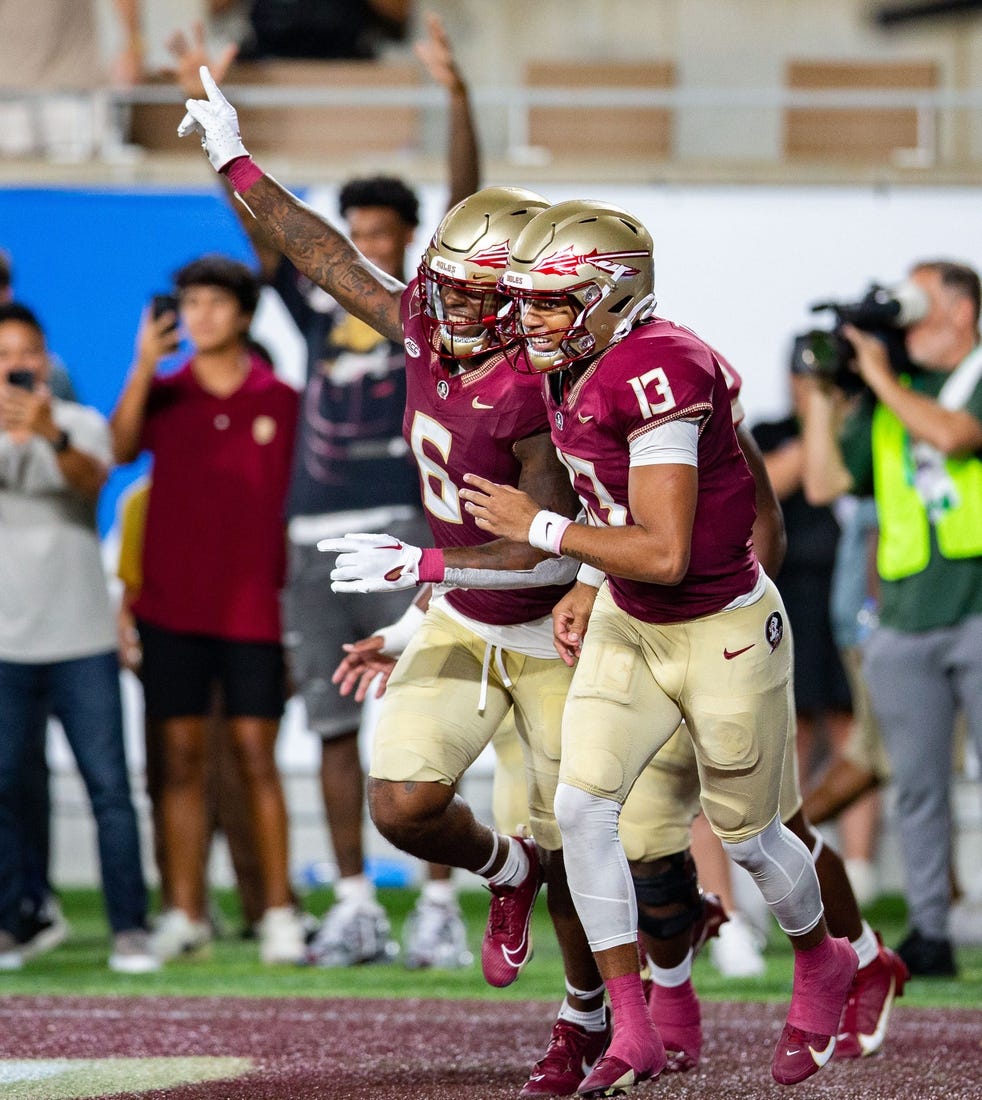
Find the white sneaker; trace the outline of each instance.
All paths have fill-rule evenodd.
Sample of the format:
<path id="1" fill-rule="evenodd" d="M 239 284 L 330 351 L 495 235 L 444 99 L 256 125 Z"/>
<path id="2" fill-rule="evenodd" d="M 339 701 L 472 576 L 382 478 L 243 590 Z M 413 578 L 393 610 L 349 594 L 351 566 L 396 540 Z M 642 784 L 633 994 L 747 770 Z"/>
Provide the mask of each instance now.
<path id="1" fill-rule="evenodd" d="M 982 946 L 982 897 L 965 897 L 952 905 L 949 912 L 949 936 L 954 945 L 967 946 Z"/>
<path id="2" fill-rule="evenodd" d="M 473 954 L 467 949 L 466 928 L 457 904 L 443 904 L 421 897 L 407 917 L 404 933 L 404 961 L 407 968 L 457 969 L 468 966 L 473 962 Z"/>
<path id="3" fill-rule="evenodd" d="M 261 962 L 268 964 L 297 964 L 304 960 L 306 950 L 304 926 L 300 916 L 295 909 L 289 906 L 266 909 L 258 925 Z"/>
<path id="4" fill-rule="evenodd" d="M 868 860 L 854 858 L 844 860 L 844 867 L 858 905 L 862 909 L 875 901 L 880 895 L 877 870 L 874 864 Z"/>
<path id="5" fill-rule="evenodd" d="M 756 932 L 747 920 L 739 913 L 731 912 L 728 920 L 721 925 L 717 936 L 709 941 L 710 961 L 721 976 L 731 978 L 757 977 L 765 974 L 766 964 L 761 952 L 763 946 Z"/>
<path id="6" fill-rule="evenodd" d="M 183 910 L 172 908 L 163 913 L 157 920 L 150 941 L 152 953 L 161 961 L 166 961 L 180 957 L 202 957 L 209 953 L 212 939 L 211 928 L 207 920 L 192 920 Z"/>
<path id="7" fill-rule="evenodd" d="M 323 967 L 343 967 L 369 963 L 391 961 L 398 953 L 398 945 L 391 937 L 391 928 L 384 909 L 375 901 L 351 899 L 337 902 L 326 913 L 317 932 L 307 948 L 306 957 L 308 964 Z"/>
<path id="8" fill-rule="evenodd" d="M 108 962 L 109 969 L 117 973 L 132 974 L 143 974 L 158 971 L 161 966 L 161 960 L 152 950 L 150 934 L 141 929 L 134 929 L 116 933 L 113 938 L 113 949 Z"/>
<path id="9" fill-rule="evenodd" d="M 9 971 L 20 970 L 24 964 L 24 958 L 18 941 L 14 935 L 6 930 L 0 929 L 0 971 Z"/>

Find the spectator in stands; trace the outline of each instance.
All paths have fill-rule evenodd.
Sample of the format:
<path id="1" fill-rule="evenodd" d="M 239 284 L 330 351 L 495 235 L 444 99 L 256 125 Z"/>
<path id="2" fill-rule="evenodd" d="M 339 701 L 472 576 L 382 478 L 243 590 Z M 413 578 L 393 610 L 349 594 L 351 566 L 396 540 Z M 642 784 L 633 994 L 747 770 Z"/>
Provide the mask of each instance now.
<path id="1" fill-rule="evenodd" d="M 318 0 L 314 2 L 298 2 L 294 0 L 252 0 L 249 13 L 250 32 L 242 44 L 242 56 L 250 58 L 356 59 L 367 60 L 377 57 L 382 42 L 404 40 L 411 8 L 410 0 Z"/>
<path id="2" fill-rule="evenodd" d="M 979 345 L 980 282 L 976 271 L 964 264 L 943 260 L 916 263 L 908 279 L 923 301 L 923 316 L 903 331 L 908 363 L 898 363 L 878 337 L 846 325 L 843 331 L 855 350 L 855 367 L 870 392 L 840 436 L 836 429 L 835 403 L 824 383 L 811 381 L 804 428 L 810 499 L 826 503 L 846 492 L 874 492 L 880 528 L 877 556 L 880 591 L 879 626 L 867 643 L 864 668 L 874 710 L 887 746 L 897 797 L 897 822 L 906 874 L 909 933 L 897 950 L 914 976 L 952 975 L 956 968 L 949 937 L 950 863 L 952 846 L 951 789 L 955 717 L 963 707 L 977 752 L 982 755 L 982 349 Z"/>
<path id="3" fill-rule="evenodd" d="M 145 313 L 138 335 L 136 360 L 111 420 L 117 461 L 129 462 L 145 449 L 153 455 L 153 489 L 149 500 L 142 560 L 142 586 L 133 606 L 141 645 L 146 718 L 161 724 L 164 749 L 161 808 L 172 907 L 162 917 L 155 931 L 155 945 L 163 958 L 205 949 L 212 934 L 206 918 L 202 861 L 206 823 L 204 787 L 207 730 L 216 683 L 220 686 L 238 763 L 247 788 L 265 884 L 265 911 L 259 928 L 261 958 L 268 963 L 299 961 L 305 944 L 302 923 L 293 906 L 288 877 L 288 822 L 274 749 L 284 705 L 285 682 L 278 599 L 285 566 L 283 509 L 295 434 L 298 396 L 248 349 L 246 337 L 259 297 L 259 284 L 247 266 L 220 256 L 205 256 L 184 266 L 175 276 L 181 321 L 193 346 L 193 355 L 174 373 L 157 378 L 158 363 L 177 348 L 176 315 Z"/>
<path id="4" fill-rule="evenodd" d="M 140 846 L 125 757 L 115 635 L 95 520 L 95 504 L 111 463 L 110 435 L 105 419 L 94 409 L 53 398 L 46 383 L 48 363 L 43 329 L 32 311 L 9 302 L 0 308 L 0 562 L 0 709 L 4 717 L 0 727 L 0 968 L 18 968 L 24 958 L 20 905 L 24 895 L 17 815 L 26 753 L 49 712 L 60 720 L 87 789 L 96 822 L 103 887 L 113 939 L 110 968 L 136 974 L 158 968 L 146 932 L 147 897 L 140 860 Z"/>
<path id="5" fill-rule="evenodd" d="M 4 41 L 3 65 L 0 69 L 0 89 L 37 95 L 36 101 L 14 100 L 4 103 L 0 112 L 0 152 L 10 155 L 44 154 L 53 159 L 82 160 L 112 137 L 111 117 L 96 93 L 110 82 L 126 86 L 137 82 L 142 72 L 143 54 L 139 0 L 112 0 L 114 55 L 109 65 L 104 64 L 98 0 L 7 0 L 0 8 L 0 40 Z"/>
<path id="6" fill-rule="evenodd" d="M 322 965 L 352 965 L 390 957 L 389 924 L 365 870 L 363 838 L 364 780 L 357 741 L 362 708 L 353 696 L 342 697 L 331 679 L 345 642 L 373 634 L 380 626 L 399 619 L 412 597 L 403 592 L 363 596 L 330 592 L 330 559 L 316 550 L 317 541 L 354 530 L 385 530 L 414 544 L 430 540 L 420 506 L 417 473 L 401 434 L 405 402 L 405 350 L 344 311 L 329 295 L 303 277 L 267 240 L 252 217 L 241 218 L 256 250 L 262 277 L 280 296 L 307 342 L 308 362 L 288 504 L 290 552 L 289 580 L 284 599 L 285 634 L 294 687 L 304 698 L 309 727 L 322 738 L 321 779 L 324 805 L 339 877 L 335 885 L 336 904 L 328 911 L 312 948 L 312 959 Z M 418 197 L 402 180 L 387 177 L 351 180 L 341 188 L 339 207 L 355 246 L 385 273 L 405 279 L 406 253 L 418 224 Z M 434 80 L 446 89 L 450 100 L 450 206 L 478 187 L 479 155 L 467 91 L 440 20 L 430 15 L 427 38 L 415 50 Z M 426 942 L 406 943 L 406 958 L 460 966 L 470 955 L 453 949 L 464 937 L 449 868 L 432 869 L 411 928 L 424 933 Z M 175 42 L 178 80 L 189 97 L 202 95 L 198 66 L 208 63 L 201 36 Z M 224 54 L 215 73 L 219 80 L 228 59 Z M 236 213 L 245 213 L 239 201 L 231 201 Z"/>

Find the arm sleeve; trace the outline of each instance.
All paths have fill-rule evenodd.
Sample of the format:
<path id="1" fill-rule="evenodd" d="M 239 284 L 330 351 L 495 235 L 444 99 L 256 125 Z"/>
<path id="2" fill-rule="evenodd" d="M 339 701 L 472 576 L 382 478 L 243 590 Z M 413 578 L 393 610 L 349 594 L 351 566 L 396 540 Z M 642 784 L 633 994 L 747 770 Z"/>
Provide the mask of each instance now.
<path id="1" fill-rule="evenodd" d="M 581 563 L 568 557 L 550 557 L 540 562 L 531 570 L 464 569 L 446 568 L 442 586 L 470 589 L 510 589 L 569 584 L 575 577 Z"/>

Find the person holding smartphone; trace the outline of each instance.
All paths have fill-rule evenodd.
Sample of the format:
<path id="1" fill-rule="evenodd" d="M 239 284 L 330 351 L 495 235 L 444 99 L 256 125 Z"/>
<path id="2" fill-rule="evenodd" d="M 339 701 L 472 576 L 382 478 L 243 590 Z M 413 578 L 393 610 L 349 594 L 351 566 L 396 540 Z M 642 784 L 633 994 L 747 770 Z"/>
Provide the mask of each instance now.
<path id="1" fill-rule="evenodd" d="M 146 931 L 147 897 L 140 857 L 140 846 L 125 757 L 114 621 L 100 555 L 95 506 L 112 460 L 108 424 L 97 410 L 53 397 L 48 386 L 48 360 L 44 332 L 36 316 L 22 304 L 0 304 L 0 552 L 0 752 L 0 969 L 18 969 L 30 953 L 21 909 L 24 887 L 19 808 L 28 747 L 39 722 L 50 712 L 60 719 L 90 798 L 95 818 L 107 913 L 113 936 L 109 967 L 124 973 L 142 973 L 158 968 Z"/>
<path id="2" fill-rule="evenodd" d="M 259 300 L 260 282 L 247 266 L 222 255 L 205 255 L 185 265 L 175 274 L 181 328 L 191 344 L 191 355 L 171 373 L 158 374 L 160 363 L 178 348 L 177 316 L 171 309 L 145 310 L 137 339 L 136 358 L 111 419 L 116 461 L 131 462 L 144 450 L 154 458 L 142 553 L 140 589 L 132 607 L 142 648 L 142 680 L 147 721 L 157 725 L 161 741 L 161 769 L 156 797 L 166 853 L 167 909 L 155 926 L 154 947 L 163 959 L 207 951 L 212 933 L 207 918 L 203 856 L 207 831 L 205 765 L 215 689 L 219 689 L 252 824 L 266 897 L 258 930 L 260 955 L 265 963 L 296 963 L 304 954 L 304 927 L 295 907 L 288 876 L 288 820 L 274 749 L 285 702 L 285 669 L 278 599 L 286 568 L 284 510 L 297 421 L 298 393 L 274 376 L 249 341 L 248 330 Z"/>

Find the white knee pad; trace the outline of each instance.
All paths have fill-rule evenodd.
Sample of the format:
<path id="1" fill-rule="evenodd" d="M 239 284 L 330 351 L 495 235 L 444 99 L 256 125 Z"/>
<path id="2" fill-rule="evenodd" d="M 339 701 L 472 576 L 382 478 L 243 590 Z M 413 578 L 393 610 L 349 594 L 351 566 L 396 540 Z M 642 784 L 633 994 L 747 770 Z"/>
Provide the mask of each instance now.
<path id="1" fill-rule="evenodd" d="M 823 910 L 818 880 L 811 854 L 803 842 L 775 818 L 762 832 L 748 839 L 737 842 L 724 842 L 724 849 L 733 860 L 751 874 L 780 927 L 789 936 L 801 936 L 813 929 L 822 917 Z"/>
<path id="2" fill-rule="evenodd" d="M 553 807 L 563 840 L 564 859 L 570 892 L 591 948 L 595 951 L 633 942 L 637 937 L 637 907 L 634 886 L 627 860 L 618 835 L 618 819 L 621 807 L 616 801 L 599 797 L 567 784 L 559 783 Z"/>

